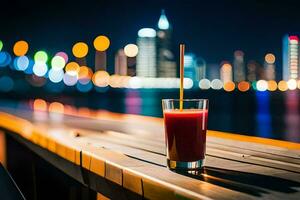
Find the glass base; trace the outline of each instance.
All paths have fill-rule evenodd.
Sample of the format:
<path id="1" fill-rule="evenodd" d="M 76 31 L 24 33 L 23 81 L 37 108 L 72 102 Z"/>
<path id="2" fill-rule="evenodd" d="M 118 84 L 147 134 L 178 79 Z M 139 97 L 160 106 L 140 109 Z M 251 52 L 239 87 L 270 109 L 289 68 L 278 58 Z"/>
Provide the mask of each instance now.
<path id="1" fill-rule="evenodd" d="M 185 171 L 194 170 L 199 170 L 203 167 L 204 159 L 199 160 L 197 161 L 187 162 L 173 161 L 169 159 L 167 159 L 167 165 L 170 170 L 181 170 Z"/>

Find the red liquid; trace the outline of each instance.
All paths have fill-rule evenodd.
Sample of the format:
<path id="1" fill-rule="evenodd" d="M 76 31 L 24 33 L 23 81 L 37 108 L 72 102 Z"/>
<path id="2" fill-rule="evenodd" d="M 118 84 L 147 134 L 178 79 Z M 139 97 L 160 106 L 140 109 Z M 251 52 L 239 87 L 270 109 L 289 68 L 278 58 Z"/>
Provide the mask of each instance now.
<path id="1" fill-rule="evenodd" d="M 185 110 L 181 111 L 175 110 L 170 110 L 168 111 L 164 111 L 165 130 L 166 140 L 167 150 L 168 148 L 167 156 L 169 160 L 176 161 L 189 162 L 204 159 L 206 143 L 206 134 L 207 126 L 208 110 Z"/>

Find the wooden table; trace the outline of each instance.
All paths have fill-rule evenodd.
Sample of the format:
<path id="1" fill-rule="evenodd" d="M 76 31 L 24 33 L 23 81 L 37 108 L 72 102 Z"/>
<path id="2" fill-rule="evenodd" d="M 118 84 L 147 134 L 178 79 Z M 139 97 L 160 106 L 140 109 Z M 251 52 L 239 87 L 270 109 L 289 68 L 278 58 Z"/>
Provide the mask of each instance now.
<path id="1" fill-rule="evenodd" d="M 0 117 L 0 128 L 10 136 L 77 181 L 87 186 L 98 193 L 98 198 L 127 199 L 135 198 L 160 199 L 290 199 L 300 199 L 300 144 L 274 140 L 213 131 L 208 131 L 208 136 L 205 167 L 202 173 L 189 173 L 181 174 L 170 171 L 166 167 L 166 160 L 164 146 L 164 137 L 162 119 L 158 118 L 146 117 L 105 112 L 90 113 L 86 110 L 78 116 L 71 113 L 64 114 L 17 109 L 1 108 Z"/>

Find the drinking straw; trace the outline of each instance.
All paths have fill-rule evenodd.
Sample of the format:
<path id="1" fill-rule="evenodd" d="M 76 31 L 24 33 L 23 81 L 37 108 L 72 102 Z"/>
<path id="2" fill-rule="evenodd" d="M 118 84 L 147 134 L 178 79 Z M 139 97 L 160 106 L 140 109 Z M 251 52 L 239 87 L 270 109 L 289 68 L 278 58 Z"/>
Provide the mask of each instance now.
<path id="1" fill-rule="evenodd" d="M 184 80 L 184 56 L 185 46 L 184 44 L 180 44 L 180 111 L 182 111 L 183 107 L 183 100 L 184 90 L 183 86 Z"/>

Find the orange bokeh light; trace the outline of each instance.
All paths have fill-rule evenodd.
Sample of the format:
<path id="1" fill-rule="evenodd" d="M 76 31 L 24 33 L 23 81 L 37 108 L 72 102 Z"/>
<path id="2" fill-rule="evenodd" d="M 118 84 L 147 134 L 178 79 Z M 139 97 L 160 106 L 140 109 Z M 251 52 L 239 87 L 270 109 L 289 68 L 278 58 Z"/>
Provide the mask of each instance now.
<path id="1" fill-rule="evenodd" d="M 45 100 L 41 99 L 35 99 L 33 103 L 33 109 L 36 111 L 47 111 L 47 104 Z"/>
<path id="2" fill-rule="evenodd" d="M 110 78 L 110 75 L 105 71 L 97 71 L 93 76 L 92 80 L 94 84 L 95 85 L 99 87 L 104 87 L 108 86 Z"/>
<path id="3" fill-rule="evenodd" d="M 65 68 L 66 72 L 70 72 L 77 73 L 79 72 L 80 68 L 79 64 L 75 62 L 71 62 L 67 64 Z"/>
<path id="4" fill-rule="evenodd" d="M 250 88 L 250 84 L 246 81 L 240 81 L 242 82 L 238 83 L 238 88 L 241 92 L 245 92 L 249 90 Z"/>
<path id="5" fill-rule="evenodd" d="M 233 91 L 235 88 L 235 83 L 231 81 L 224 83 L 224 90 L 228 92 Z"/>
<path id="6" fill-rule="evenodd" d="M 105 51 L 109 48 L 110 44 L 110 41 L 108 37 L 101 35 L 95 38 L 93 43 L 94 47 L 97 51 Z"/>
<path id="7" fill-rule="evenodd" d="M 265 61 L 269 64 L 273 64 L 275 62 L 276 58 L 274 54 L 270 53 L 269 53 L 265 55 Z"/>
<path id="8" fill-rule="evenodd" d="M 56 102 L 54 102 L 50 104 L 49 107 L 49 112 L 60 113 L 64 113 L 64 105 L 62 103 Z"/>
<path id="9" fill-rule="evenodd" d="M 275 91 L 277 89 L 277 85 L 276 81 L 272 80 L 271 80 L 269 81 L 268 82 L 268 90 L 271 91 Z"/>
<path id="10" fill-rule="evenodd" d="M 284 91 L 288 90 L 288 85 L 286 81 L 283 80 L 278 83 L 278 88 L 280 91 Z"/>
<path id="11" fill-rule="evenodd" d="M 17 42 L 16 42 L 13 47 L 13 51 L 16 56 L 23 56 L 28 52 L 29 46 L 27 42 L 22 40 Z"/>
<path id="12" fill-rule="evenodd" d="M 82 58 L 86 56 L 88 52 L 88 45 L 86 43 L 82 42 L 79 42 L 77 43 L 73 46 L 72 51 L 73 55 L 78 58 Z"/>
<path id="13" fill-rule="evenodd" d="M 88 67 L 86 66 L 81 66 L 79 70 L 78 76 L 79 80 L 82 79 L 91 79 L 93 74 L 92 70 Z"/>

